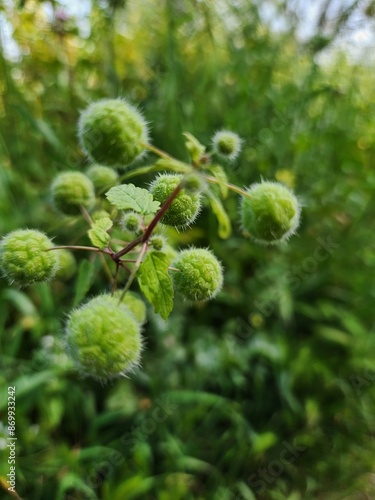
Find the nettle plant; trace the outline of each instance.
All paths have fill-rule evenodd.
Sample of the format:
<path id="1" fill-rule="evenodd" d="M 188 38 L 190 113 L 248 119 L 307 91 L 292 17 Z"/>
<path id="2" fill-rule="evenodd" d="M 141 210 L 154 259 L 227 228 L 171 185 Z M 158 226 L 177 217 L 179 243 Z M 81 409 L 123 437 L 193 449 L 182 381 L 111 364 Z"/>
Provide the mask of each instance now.
<path id="1" fill-rule="evenodd" d="M 231 223 L 222 202 L 231 191 L 240 196 L 240 215 L 243 234 L 262 244 L 277 244 L 286 240 L 297 230 L 300 217 L 300 205 L 295 195 L 281 183 L 263 181 L 245 189 L 229 183 L 224 168 L 216 162 L 221 159 L 228 163 L 235 160 L 240 153 L 242 141 L 237 134 L 225 129 L 214 134 L 209 150 L 188 132 L 184 134 L 191 163 L 182 162 L 150 144 L 147 123 L 139 111 L 124 99 L 105 99 L 92 103 L 80 116 L 78 130 L 80 145 L 92 164 L 85 172 L 65 171 L 56 176 L 51 186 L 51 196 L 56 210 L 69 217 L 84 216 L 90 226 L 87 235 L 93 246 L 54 245 L 44 233 L 34 229 L 16 230 L 3 237 L 0 243 L 0 268 L 9 282 L 24 286 L 54 278 L 70 278 L 75 271 L 75 262 L 71 250 L 85 250 L 98 254 L 111 280 L 111 291 L 92 298 L 72 311 L 66 323 L 64 342 L 68 353 L 81 373 L 103 382 L 125 374 L 139 364 L 142 348 L 142 327 L 146 317 L 145 298 L 153 308 L 166 321 L 173 308 L 175 290 L 184 300 L 203 302 L 215 297 L 223 285 L 223 266 L 209 249 L 192 247 L 178 251 L 172 248 L 163 231 L 166 225 L 182 231 L 190 227 L 199 215 L 204 196 L 217 218 L 219 237 L 228 238 L 231 233 Z M 155 171 L 160 172 L 146 189 L 122 181 Z M 157 155 L 158 159 L 153 165 L 137 167 L 136 163 L 148 150 Z M 124 288 L 117 289 L 120 269 L 128 274 Z M 144 297 L 130 290 L 135 278 Z M 108 259 L 114 263 L 113 275 L 108 265 Z M 122 178 L 117 171 L 126 168 Z"/>

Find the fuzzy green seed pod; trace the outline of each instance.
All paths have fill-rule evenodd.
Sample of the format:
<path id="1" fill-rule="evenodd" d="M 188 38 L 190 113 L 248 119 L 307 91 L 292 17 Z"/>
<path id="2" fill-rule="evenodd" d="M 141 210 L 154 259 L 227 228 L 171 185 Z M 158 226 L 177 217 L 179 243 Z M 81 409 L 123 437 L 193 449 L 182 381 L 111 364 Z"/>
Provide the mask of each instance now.
<path id="1" fill-rule="evenodd" d="M 249 197 L 243 196 L 241 206 L 241 215 L 243 228 L 248 232 L 254 241 L 265 244 L 276 244 L 285 240 L 296 231 L 299 224 L 300 216 L 300 208 L 299 203 L 296 197 L 290 190 L 280 183 L 272 182 L 264 182 L 252 185 L 248 190 Z"/>
<path id="2" fill-rule="evenodd" d="M 16 230 L 3 237 L 0 243 L 0 267 L 4 275 L 10 283 L 16 282 L 18 285 L 24 286 L 51 279 L 56 273 L 58 266 L 58 258 L 54 251 L 45 251 L 53 246 L 51 240 L 43 233 L 37 230 Z"/>
<path id="3" fill-rule="evenodd" d="M 57 209 L 64 214 L 69 215 L 79 215 L 81 212 L 80 207 L 91 208 L 95 201 L 94 187 L 92 181 L 85 175 L 79 172 L 70 171 L 59 174 L 54 180 L 51 186 L 51 193 L 54 204 Z"/>
<path id="4" fill-rule="evenodd" d="M 204 191 L 207 185 L 205 179 L 198 173 L 193 172 L 195 173 L 186 174 L 183 179 L 183 184 L 184 188 L 188 193 L 192 193 L 195 194 Z"/>
<path id="5" fill-rule="evenodd" d="M 62 280 L 69 280 L 75 273 L 77 269 L 76 259 L 71 251 L 64 249 L 61 249 L 54 251 L 57 257 L 58 263 L 58 268 L 56 273 L 55 278 Z"/>
<path id="6" fill-rule="evenodd" d="M 141 215 L 135 212 L 129 212 L 124 214 L 122 222 L 125 230 L 130 232 L 137 233 L 141 230 L 141 224 L 142 220 Z"/>
<path id="7" fill-rule="evenodd" d="M 212 139 L 212 143 L 214 152 L 218 155 L 230 161 L 236 159 L 240 152 L 241 148 L 242 141 L 238 135 L 230 131 L 226 130 L 222 130 L 215 133 Z"/>
<path id="8" fill-rule="evenodd" d="M 131 291 L 127 291 L 123 299 L 122 303 L 127 306 L 129 310 L 139 324 L 143 324 L 146 319 L 146 306 L 144 302 L 137 293 Z M 122 294 L 121 290 L 115 292 L 114 297 L 116 298 L 116 302 L 120 298 Z"/>
<path id="9" fill-rule="evenodd" d="M 173 201 L 163 217 L 162 216 L 161 222 L 167 225 L 174 226 L 178 228 L 183 228 L 193 223 L 200 211 L 201 204 L 199 194 L 188 193 L 184 190 L 182 190 Z M 181 175 L 166 174 L 162 174 L 153 181 L 150 186 L 150 190 L 155 200 L 163 204 L 176 187 L 180 184 L 183 178 Z"/>
<path id="10" fill-rule="evenodd" d="M 127 308 L 128 311 L 139 324 L 141 325 L 145 322 L 146 318 L 146 306 L 144 302 L 137 293 L 131 291 L 127 291 L 121 302 L 122 306 Z M 95 299 L 101 299 L 109 301 L 113 304 L 118 305 L 123 292 L 121 290 L 117 290 L 113 295 L 110 293 L 106 293 L 99 296 Z"/>
<path id="11" fill-rule="evenodd" d="M 101 381 L 112 379 L 123 375 L 139 363 L 142 346 L 142 339 L 139 325 L 126 307 L 100 296 L 93 299 L 72 313 L 68 321 L 66 329 L 66 344 L 68 352 L 81 373 Z"/>
<path id="12" fill-rule="evenodd" d="M 205 301 L 214 297 L 221 289 L 223 282 L 223 274 L 221 265 L 217 258 L 208 249 L 202 249 L 192 248 L 180 252 L 172 265 L 179 271 L 174 271 L 172 275 L 175 287 L 184 297 L 193 301 Z"/>
<path id="13" fill-rule="evenodd" d="M 171 246 L 167 244 L 166 245 L 163 249 L 164 253 L 166 253 L 167 256 L 170 261 L 171 261 L 175 260 L 178 254 L 178 252 Z"/>
<path id="14" fill-rule="evenodd" d="M 148 143 L 148 136 L 147 123 L 138 110 L 123 99 L 105 99 L 93 103 L 81 114 L 78 126 L 78 134 L 81 146 L 83 150 L 93 162 L 110 167 L 118 168 L 126 166 L 141 156 L 145 150 L 143 144 Z"/>
<path id="15" fill-rule="evenodd" d="M 152 249 L 158 251 L 163 251 L 165 248 L 167 244 L 166 238 L 163 236 L 159 234 L 153 234 L 149 239 L 149 244 Z"/>
<path id="16" fill-rule="evenodd" d="M 98 194 L 102 193 L 104 190 L 108 189 L 116 184 L 118 180 L 118 173 L 114 169 L 96 164 L 95 164 L 87 169 L 86 174 L 92 181 L 96 192 Z"/>

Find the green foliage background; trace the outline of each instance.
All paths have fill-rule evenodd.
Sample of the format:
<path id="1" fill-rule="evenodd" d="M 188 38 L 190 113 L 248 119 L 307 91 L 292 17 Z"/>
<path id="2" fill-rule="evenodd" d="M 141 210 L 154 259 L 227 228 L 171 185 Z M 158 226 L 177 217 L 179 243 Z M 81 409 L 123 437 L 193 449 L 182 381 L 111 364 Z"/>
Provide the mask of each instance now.
<path id="1" fill-rule="evenodd" d="M 85 25 L 79 29 L 73 18 L 58 21 L 58 3 L 29 1 L 13 7 L 0 7 L 1 14 L 8 19 L 21 54 L 16 58 L 7 56 L 3 38 L 1 57 L 0 146 L 0 234 L 23 226 L 44 230 L 59 244 L 72 243 L 87 230 L 83 220 L 67 225 L 52 210 L 47 189 L 56 173 L 70 168 L 82 170 L 86 164 L 75 135 L 79 111 L 96 98 L 124 96 L 139 104 L 151 124 L 152 143 L 186 160 L 182 132 L 189 131 L 207 143 L 216 129 L 231 128 L 244 138 L 244 151 L 235 166 L 226 166 L 230 180 L 244 187 L 261 179 L 279 180 L 293 187 L 304 204 L 300 233 L 281 248 L 255 246 L 240 233 L 237 198 L 231 195 L 226 204 L 235 226 L 232 237 L 225 241 L 218 238 L 216 219 L 207 208 L 190 231 L 173 235 L 176 245 L 210 246 L 225 266 L 225 289 L 215 300 L 198 309 L 178 302 L 167 324 L 150 312 L 142 368 L 129 378 L 104 386 L 80 378 L 63 352 L 63 322 L 74 303 L 109 287 L 101 265 L 86 260 L 87 255 L 77 253 L 79 273 L 67 283 L 57 281 L 20 290 L 0 281 L 0 385 L 0 483 L 6 497 L 7 451 L 4 447 L 6 432 L 6 387 L 17 387 L 17 492 L 24 499 L 242 499 L 371 499 L 374 491 L 374 332 L 373 323 L 375 240 L 373 229 L 375 133 L 374 75 L 371 68 L 349 60 L 342 53 L 323 66 L 315 61 L 320 44 L 298 42 L 293 27 L 277 34 L 261 19 L 256 2 L 162 1 L 94 2 Z M 279 461 L 286 444 L 302 451 L 289 463 Z M 56 10 L 52 20 L 46 15 L 45 4 Z M 144 188 L 152 177 L 141 177 L 138 184 Z"/>

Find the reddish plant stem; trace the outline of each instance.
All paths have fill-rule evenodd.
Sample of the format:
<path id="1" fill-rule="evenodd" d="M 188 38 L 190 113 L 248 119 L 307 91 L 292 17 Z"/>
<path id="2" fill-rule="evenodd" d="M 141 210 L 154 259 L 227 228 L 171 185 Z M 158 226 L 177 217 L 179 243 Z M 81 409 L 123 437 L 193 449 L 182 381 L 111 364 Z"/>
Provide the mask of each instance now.
<path id="1" fill-rule="evenodd" d="M 113 279 L 113 283 L 111 296 L 113 296 L 116 291 L 117 287 L 117 283 L 118 275 L 119 271 L 120 263 L 116 263 L 116 267 L 115 274 Z"/>
<path id="2" fill-rule="evenodd" d="M 154 229 L 163 216 L 179 193 L 182 189 L 182 184 L 180 183 L 172 192 L 164 203 L 159 211 L 154 218 L 150 223 L 145 232 L 142 239 L 142 242 L 146 242 Z"/>
<path id="3" fill-rule="evenodd" d="M 111 256 L 114 261 L 115 261 L 119 260 L 122 256 L 128 253 L 135 247 L 139 244 L 142 243 L 142 235 L 141 235 L 131 242 L 124 248 Z"/>
<path id="4" fill-rule="evenodd" d="M 139 244 L 147 242 L 153 231 L 172 203 L 182 189 L 182 185 L 180 183 L 172 192 L 162 206 L 148 226 L 144 234 L 136 238 L 133 242 L 129 243 L 126 247 L 111 256 L 115 262 L 119 260 L 122 256 L 128 253 L 135 247 Z"/>

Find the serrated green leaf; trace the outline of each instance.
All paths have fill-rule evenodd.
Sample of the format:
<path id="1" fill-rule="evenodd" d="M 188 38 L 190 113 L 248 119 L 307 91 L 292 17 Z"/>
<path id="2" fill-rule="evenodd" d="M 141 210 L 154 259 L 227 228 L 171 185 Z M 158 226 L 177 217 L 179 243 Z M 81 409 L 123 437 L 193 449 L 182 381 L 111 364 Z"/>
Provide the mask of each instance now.
<path id="1" fill-rule="evenodd" d="M 227 197 L 228 193 L 228 185 L 227 187 L 228 179 L 226 173 L 222 166 L 218 165 L 209 165 L 207 168 L 219 182 L 219 186 L 221 195 L 224 200 Z"/>
<path id="2" fill-rule="evenodd" d="M 232 230 L 231 222 L 225 209 L 220 200 L 216 196 L 210 193 L 208 195 L 211 207 L 217 219 L 219 225 L 218 228 L 218 232 L 219 236 L 223 239 L 227 239 L 230 237 Z"/>
<path id="3" fill-rule="evenodd" d="M 92 281 L 94 273 L 94 263 L 87 260 L 83 260 L 79 266 L 77 282 L 76 281 L 75 295 L 73 303 L 73 307 L 76 307 L 85 297 L 90 288 Z"/>
<path id="4" fill-rule="evenodd" d="M 143 215 L 155 214 L 161 203 L 153 200 L 153 197 L 151 193 L 145 189 L 137 187 L 132 184 L 121 184 L 123 185 L 112 187 L 106 194 L 106 196 L 109 201 L 119 209 L 126 210 L 132 210 Z"/>
<path id="5" fill-rule="evenodd" d="M 156 251 L 152 251 L 147 254 L 138 271 L 138 279 L 140 287 L 145 296 L 154 308 L 155 313 L 160 313 L 161 317 L 166 320 L 173 308 L 173 301 L 174 293 L 172 281 L 168 271 L 170 260 L 164 252 Z"/>
<path id="6" fill-rule="evenodd" d="M 108 244 L 110 240 L 110 236 L 107 231 L 112 227 L 113 223 L 110 218 L 104 217 L 99 219 L 92 224 L 92 228 L 88 231 L 88 235 L 90 240 L 95 247 L 101 248 L 105 248 Z"/>

